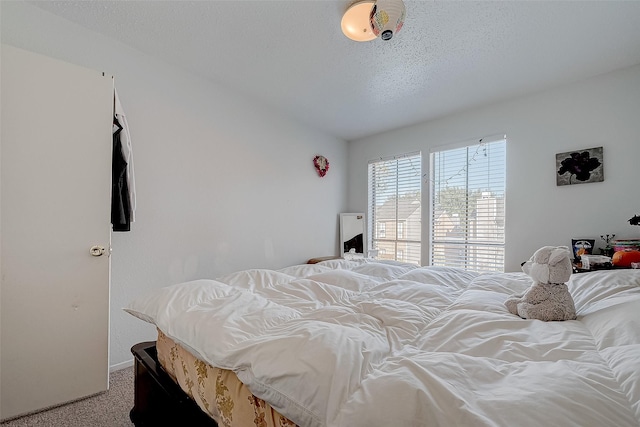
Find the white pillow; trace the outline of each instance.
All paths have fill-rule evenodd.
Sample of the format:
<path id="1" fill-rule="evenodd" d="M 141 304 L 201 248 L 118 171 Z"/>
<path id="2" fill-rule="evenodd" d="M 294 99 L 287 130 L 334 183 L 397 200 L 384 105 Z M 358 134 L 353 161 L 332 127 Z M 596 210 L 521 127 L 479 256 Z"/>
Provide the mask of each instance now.
<path id="1" fill-rule="evenodd" d="M 133 300 L 123 310 L 132 315 L 142 320 L 153 324 L 160 327 L 157 323 L 158 317 L 161 310 L 167 314 L 175 314 L 186 310 L 189 308 L 216 297 L 226 295 L 231 291 L 231 287 L 222 283 L 212 280 L 204 279 L 201 279 L 169 286 L 154 290 Z"/>

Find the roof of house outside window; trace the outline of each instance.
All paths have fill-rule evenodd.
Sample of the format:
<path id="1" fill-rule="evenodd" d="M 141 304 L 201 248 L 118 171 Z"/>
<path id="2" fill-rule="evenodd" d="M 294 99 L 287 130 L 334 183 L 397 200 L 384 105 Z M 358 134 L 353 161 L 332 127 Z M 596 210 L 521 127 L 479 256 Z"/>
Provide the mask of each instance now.
<path id="1" fill-rule="evenodd" d="M 397 212 L 397 220 L 400 221 L 406 220 L 422 207 L 418 196 L 410 195 L 412 196 L 401 196 L 398 201 Z M 376 221 L 383 221 L 387 220 L 396 221 L 396 198 L 394 197 L 386 201 L 381 207 L 376 210 Z"/>

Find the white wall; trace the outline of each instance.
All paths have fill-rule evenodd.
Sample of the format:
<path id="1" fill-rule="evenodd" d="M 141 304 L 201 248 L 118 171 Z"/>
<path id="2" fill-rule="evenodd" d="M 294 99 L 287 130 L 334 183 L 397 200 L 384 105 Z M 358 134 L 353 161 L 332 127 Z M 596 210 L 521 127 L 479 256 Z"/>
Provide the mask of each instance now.
<path id="1" fill-rule="evenodd" d="M 299 124 L 226 88 L 211 83 L 23 2 L 2 2 L 2 42 L 112 74 L 130 124 L 133 143 L 138 201 L 137 219 L 129 233 L 112 233 L 111 322 L 111 366 L 122 366 L 132 359 L 129 349 L 135 343 L 156 338 L 154 329 L 120 310 L 133 298 L 151 289 L 191 279 L 214 277 L 244 268 L 280 268 L 305 261 L 313 257 L 337 254 L 338 248 L 338 214 L 346 208 L 346 173 L 347 143 Z M 326 155 L 332 168 L 324 178 L 319 178 L 311 162 L 316 154 Z"/>
<path id="2" fill-rule="evenodd" d="M 640 227 L 628 225 L 627 219 L 640 212 L 640 186 L 638 178 L 638 163 L 640 159 L 640 65 L 522 98 L 484 107 L 355 141 L 349 143 L 349 211 L 364 211 L 367 203 L 367 161 L 385 156 L 421 150 L 423 155 L 423 173 L 427 173 L 429 148 L 501 133 L 507 134 L 506 251 L 506 271 L 515 271 L 539 247 L 545 245 L 570 245 L 572 237 L 598 238 L 603 234 L 615 233 L 617 237 L 640 237 Z M 571 150 L 604 146 L 604 182 L 558 187 L 555 180 L 555 154 Z M 423 254 L 427 251 L 428 223 L 423 221 Z M 423 204 L 428 203 L 428 187 L 423 184 Z"/>

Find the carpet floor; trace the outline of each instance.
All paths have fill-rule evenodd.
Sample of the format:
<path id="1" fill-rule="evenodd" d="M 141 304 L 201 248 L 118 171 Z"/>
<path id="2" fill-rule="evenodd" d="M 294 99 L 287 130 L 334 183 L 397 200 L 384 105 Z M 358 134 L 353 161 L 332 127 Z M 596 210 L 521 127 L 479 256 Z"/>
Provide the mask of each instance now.
<path id="1" fill-rule="evenodd" d="M 110 374 L 110 387 L 108 391 L 95 396 L 44 411 L 1 423 L 2 427 L 114 427 L 134 427 L 129 418 L 129 412 L 133 406 L 134 396 L 134 380 L 133 367 L 115 371 Z"/>

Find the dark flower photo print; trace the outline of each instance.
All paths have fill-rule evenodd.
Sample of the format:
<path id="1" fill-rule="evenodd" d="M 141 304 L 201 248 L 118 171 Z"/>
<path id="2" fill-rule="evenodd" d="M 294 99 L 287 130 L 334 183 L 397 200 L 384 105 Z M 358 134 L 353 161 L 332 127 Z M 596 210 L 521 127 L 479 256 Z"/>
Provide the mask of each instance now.
<path id="1" fill-rule="evenodd" d="M 556 178 L 558 186 L 578 184 L 604 181 L 603 162 L 603 147 L 597 147 L 556 154 Z"/>

